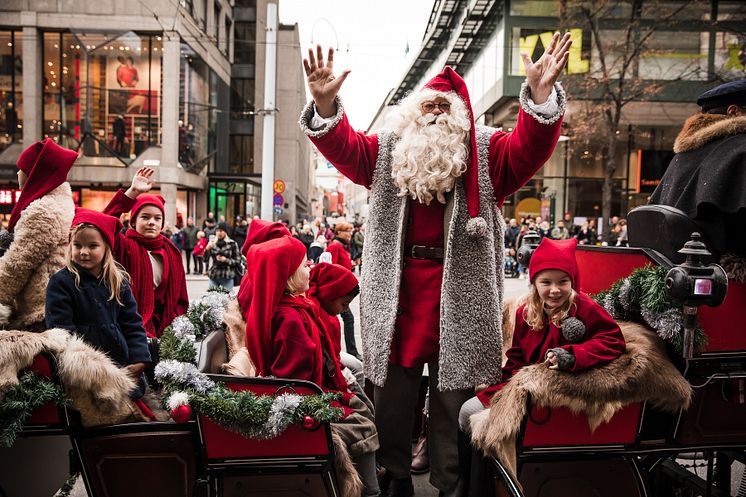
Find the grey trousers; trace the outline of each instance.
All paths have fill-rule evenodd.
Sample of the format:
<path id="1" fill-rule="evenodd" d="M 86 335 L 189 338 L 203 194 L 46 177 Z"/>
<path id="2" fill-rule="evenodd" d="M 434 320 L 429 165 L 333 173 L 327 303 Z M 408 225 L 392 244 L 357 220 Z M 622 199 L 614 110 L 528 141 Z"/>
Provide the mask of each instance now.
<path id="1" fill-rule="evenodd" d="M 377 458 L 379 463 L 395 478 L 409 477 L 412 458 L 412 450 L 411 439 L 414 414 L 423 367 L 405 368 L 389 362 L 386 382 L 383 387 L 375 387 L 374 395 L 376 410 L 376 422 L 380 445 Z M 428 364 L 430 391 L 429 404 L 428 445 L 434 449 L 429 453 L 430 461 L 430 483 L 441 491 L 449 491 L 456 485 L 459 475 L 458 435 L 459 430 L 458 417 L 462 404 L 474 394 L 472 389 L 441 391 L 437 389 L 438 363 Z"/>

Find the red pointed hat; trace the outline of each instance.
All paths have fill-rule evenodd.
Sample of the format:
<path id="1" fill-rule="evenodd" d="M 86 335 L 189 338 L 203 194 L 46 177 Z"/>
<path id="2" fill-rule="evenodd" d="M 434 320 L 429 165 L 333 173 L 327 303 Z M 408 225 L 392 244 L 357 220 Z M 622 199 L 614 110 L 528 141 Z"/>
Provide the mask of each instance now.
<path id="1" fill-rule="evenodd" d="M 17 161 L 17 167 L 26 174 L 27 178 L 18 201 L 12 211 L 9 223 L 8 230 L 12 232 L 23 210 L 32 202 L 46 195 L 66 181 L 68 173 L 78 156 L 77 152 L 60 146 L 51 139 L 47 138 L 32 145 L 22 152 Z"/>
<path id="2" fill-rule="evenodd" d="M 276 309 L 283 296 L 288 280 L 296 271 L 306 256 L 306 249 L 302 242 L 292 237 L 283 237 L 251 246 L 247 258 L 247 273 L 244 279 L 248 279 L 249 291 L 248 302 L 241 303 L 242 312 L 246 320 L 246 339 L 247 349 L 259 375 L 269 375 L 273 353 L 271 322 Z"/>
<path id="3" fill-rule="evenodd" d="M 94 226 L 101 232 L 109 246 L 113 248 L 116 240 L 116 235 L 121 231 L 123 226 L 118 218 L 92 210 L 83 208 L 76 208 L 75 214 L 71 226 L 74 227 L 80 224 L 90 224 Z"/>
<path id="4" fill-rule="evenodd" d="M 328 302 L 348 295 L 359 284 L 357 279 L 351 271 L 337 264 L 325 263 L 319 263 L 312 268 L 310 272 L 310 281 L 309 296 L 313 297 L 320 301 Z"/>
<path id="5" fill-rule="evenodd" d="M 544 238 L 534 252 L 531 257 L 529 264 L 529 278 L 531 283 L 541 271 L 549 269 L 555 269 L 563 271 L 569 275 L 572 281 L 573 288 L 577 290 L 580 288 L 580 277 L 575 254 L 577 243 L 577 239 L 560 240 L 553 240 L 548 238 Z"/>
<path id="6" fill-rule="evenodd" d="M 279 238 L 283 236 L 290 236 L 291 234 L 283 222 L 273 222 L 260 219 L 253 219 L 250 223 L 245 241 L 241 250 L 244 256 L 247 256 L 248 252 L 252 245 L 265 242 L 269 240 Z"/>
<path id="7" fill-rule="evenodd" d="M 470 139 L 469 160 L 466 170 L 462 176 L 464 185 L 469 216 L 473 219 L 480 217 L 479 187 L 478 189 L 478 161 L 476 139 L 475 125 L 472 107 L 470 101 L 469 94 L 464 81 L 450 66 L 446 66 L 443 71 L 434 77 L 424 85 L 424 88 L 446 93 L 453 92 L 463 101 L 469 113 L 470 124 L 471 126 L 469 138 Z"/>
<path id="8" fill-rule="evenodd" d="M 152 205 L 158 208 L 161 212 L 163 216 L 161 229 L 165 222 L 165 199 L 159 195 L 140 195 L 136 201 L 130 212 L 130 218 L 131 222 L 135 220 L 138 212 L 142 208 L 147 205 Z"/>

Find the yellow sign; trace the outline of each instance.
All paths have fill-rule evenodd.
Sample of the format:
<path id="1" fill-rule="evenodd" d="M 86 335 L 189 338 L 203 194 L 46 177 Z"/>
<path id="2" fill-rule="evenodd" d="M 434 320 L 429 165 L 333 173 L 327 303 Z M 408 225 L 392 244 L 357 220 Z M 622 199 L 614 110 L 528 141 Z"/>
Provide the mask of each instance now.
<path id="1" fill-rule="evenodd" d="M 519 222 L 521 218 L 525 218 L 530 215 L 534 217 L 539 217 L 541 213 L 541 201 L 536 198 L 525 198 L 516 205 L 515 212 L 515 217 Z"/>
<path id="2" fill-rule="evenodd" d="M 572 43 L 569 51 L 567 69 L 567 74 L 576 74 L 587 73 L 589 70 L 589 60 L 583 60 L 581 51 L 582 49 L 582 42 L 583 36 L 582 29 L 569 29 Z M 519 43 L 519 49 L 521 53 L 533 54 L 540 39 L 545 48 L 549 46 L 555 31 L 548 31 L 537 35 L 532 35 L 520 38 Z M 521 75 L 525 75 L 525 69 L 521 63 L 518 70 Z"/>
<path id="3" fill-rule="evenodd" d="M 285 189 L 285 185 L 284 181 L 280 180 L 275 180 L 275 181 L 273 185 L 273 191 L 280 194 L 284 193 Z"/>

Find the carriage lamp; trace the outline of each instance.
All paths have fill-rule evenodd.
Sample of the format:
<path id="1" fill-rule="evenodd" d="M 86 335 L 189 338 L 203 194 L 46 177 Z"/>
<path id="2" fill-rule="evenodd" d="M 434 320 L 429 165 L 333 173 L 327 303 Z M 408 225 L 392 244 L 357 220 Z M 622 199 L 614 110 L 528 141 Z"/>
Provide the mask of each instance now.
<path id="1" fill-rule="evenodd" d="M 519 263 L 527 268 L 532 255 L 534 251 L 538 246 L 541 240 L 541 236 L 534 230 L 528 230 L 524 236 L 520 247 L 517 252 L 516 257 Z"/>
<path id="2" fill-rule="evenodd" d="M 698 306 L 705 305 L 712 307 L 717 307 L 724 301 L 727 291 L 727 277 L 723 268 L 716 264 L 703 265 L 702 260 L 712 255 L 702 241 L 699 233 L 693 232 L 690 239 L 678 253 L 685 255 L 687 259 L 681 264 L 673 267 L 666 275 L 665 283 L 668 296 L 673 299 L 683 303 L 684 323 L 684 337 L 683 354 L 685 359 L 692 359 L 694 351 L 694 333 L 696 326 L 696 317 Z"/>

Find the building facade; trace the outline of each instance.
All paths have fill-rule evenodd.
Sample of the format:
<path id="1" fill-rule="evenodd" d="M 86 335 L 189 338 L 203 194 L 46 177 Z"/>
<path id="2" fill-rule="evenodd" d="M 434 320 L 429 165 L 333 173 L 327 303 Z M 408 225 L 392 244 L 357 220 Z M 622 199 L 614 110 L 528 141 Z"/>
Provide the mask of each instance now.
<path id="1" fill-rule="evenodd" d="M 166 0 L 144 3 L 109 0 L 84 0 L 64 3 L 42 0 L 24 0 L 0 5 L 0 37 L 2 44 L 0 71 L 0 97 L 4 111 L 0 128 L 0 187 L 6 195 L 0 214 L 8 216 L 18 191 L 13 181 L 16 160 L 22 149 L 40 139 L 49 138 L 82 154 L 68 176 L 79 205 L 101 210 L 117 187 L 126 186 L 138 168 L 147 165 L 156 168 L 156 191 L 166 199 L 166 223 L 179 224 L 189 215 L 201 216 L 206 207 L 206 170 L 227 159 L 228 116 L 220 110 L 228 108 L 231 54 L 233 49 L 233 16 L 230 1 L 182 0 L 179 4 Z"/>
<path id="2" fill-rule="evenodd" d="M 677 13 L 673 22 L 655 32 L 649 44 L 650 51 L 641 55 L 635 68 L 641 79 L 665 83 L 662 90 L 626 105 L 623 112 L 616 149 L 613 153 L 616 165 L 613 183 L 612 215 L 623 215 L 637 205 L 645 204 L 661 177 L 672 155 L 672 144 L 686 118 L 699 110 L 694 103 L 696 95 L 721 81 L 746 77 L 746 41 L 741 27 L 746 19 L 746 5 L 736 1 L 710 0 L 698 2 L 656 2 L 655 8 L 675 10 L 686 3 L 686 7 Z M 476 122 L 511 131 L 515 125 L 518 109 L 518 96 L 524 76 L 520 53 L 527 52 L 536 60 L 559 28 L 558 3 L 554 0 L 436 0 L 420 52 L 398 86 L 391 92 L 368 130 L 382 127 L 389 109 L 410 91 L 419 88 L 448 64 L 463 76 L 468 86 Z M 529 183 L 506 200 L 503 211 L 506 216 L 521 218 L 528 214 L 554 220 L 569 212 L 576 218 L 596 218 L 601 215 L 603 168 L 600 151 L 605 144 L 599 140 L 579 146 L 579 137 L 572 132 L 580 127 L 582 101 L 577 100 L 579 80 L 599 65 L 598 49 L 590 33 L 581 29 L 571 29 L 573 48 L 565 75 L 561 78 L 568 92 L 569 102 L 562 136 L 553 156 Z M 601 22 L 600 35 L 612 39 L 619 38 L 627 11 L 624 2 L 619 2 L 620 7 Z M 661 12 L 648 9 L 643 15 L 639 32 L 660 20 Z"/>

